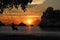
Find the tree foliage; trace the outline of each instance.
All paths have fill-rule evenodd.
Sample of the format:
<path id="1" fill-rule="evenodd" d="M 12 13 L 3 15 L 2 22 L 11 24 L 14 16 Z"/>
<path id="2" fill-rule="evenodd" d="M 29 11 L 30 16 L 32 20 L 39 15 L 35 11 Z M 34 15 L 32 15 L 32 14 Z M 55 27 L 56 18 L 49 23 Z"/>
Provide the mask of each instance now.
<path id="1" fill-rule="evenodd" d="M 18 9 L 18 7 L 20 4 L 22 9 L 25 13 L 26 8 L 29 2 L 30 3 L 33 1 L 31 0 L 0 0 L 0 13 L 2 14 L 4 10 L 5 9 L 7 8 L 11 8 L 12 10 L 13 6 L 17 9 Z"/>
<path id="2" fill-rule="evenodd" d="M 54 8 L 50 7 L 49 6 L 43 14 L 41 18 L 42 19 L 39 25 L 40 27 L 45 28 L 59 28 L 60 26 L 60 18 L 59 20 L 60 16 L 60 10 L 54 10 Z"/>

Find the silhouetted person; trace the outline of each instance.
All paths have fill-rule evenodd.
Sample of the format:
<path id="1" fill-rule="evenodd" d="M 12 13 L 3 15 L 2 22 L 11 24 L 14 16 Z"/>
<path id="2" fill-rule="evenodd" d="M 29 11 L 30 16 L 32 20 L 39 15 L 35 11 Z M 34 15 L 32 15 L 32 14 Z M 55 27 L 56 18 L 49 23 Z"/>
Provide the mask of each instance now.
<path id="1" fill-rule="evenodd" d="M 13 22 L 11 26 L 13 30 L 17 30 L 18 32 L 18 30 L 14 23 Z"/>

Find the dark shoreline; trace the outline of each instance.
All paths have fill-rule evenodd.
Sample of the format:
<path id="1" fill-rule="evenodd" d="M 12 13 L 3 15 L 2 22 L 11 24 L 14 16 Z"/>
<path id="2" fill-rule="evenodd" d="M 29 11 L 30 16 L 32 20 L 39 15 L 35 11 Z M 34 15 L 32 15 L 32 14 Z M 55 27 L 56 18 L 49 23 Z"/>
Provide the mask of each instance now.
<path id="1" fill-rule="evenodd" d="M 29 35 L 9 35 L 5 34 L 7 35 L 3 34 L 5 35 L 1 34 L 0 36 L 0 40 L 59 40 L 60 38 L 60 36 L 56 37 L 58 36 L 41 36 Z"/>

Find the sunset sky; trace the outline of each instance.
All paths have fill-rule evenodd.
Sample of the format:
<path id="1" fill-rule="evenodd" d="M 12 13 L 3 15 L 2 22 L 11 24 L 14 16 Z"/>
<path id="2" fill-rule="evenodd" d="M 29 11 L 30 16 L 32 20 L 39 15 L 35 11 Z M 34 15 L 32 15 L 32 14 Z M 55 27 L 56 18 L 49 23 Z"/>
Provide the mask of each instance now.
<path id="1" fill-rule="evenodd" d="M 55 9 L 59 9 L 60 11 L 60 7 L 59 3 L 60 5 L 60 0 L 33 0 L 33 2 L 27 6 L 27 8 L 26 12 L 23 12 L 23 10 L 21 10 L 20 6 L 18 10 L 14 8 L 10 10 L 9 9 L 5 9 L 3 13 L 4 14 L 0 14 L 0 21 L 1 21 L 6 24 L 9 24 L 13 22 L 16 24 L 18 24 L 22 22 L 26 24 L 27 24 L 31 23 L 27 21 L 31 21 L 32 23 L 30 24 L 34 24 L 34 25 L 39 23 L 41 21 L 41 17 L 43 13 L 46 9 L 48 7 L 53 7 Z"/>

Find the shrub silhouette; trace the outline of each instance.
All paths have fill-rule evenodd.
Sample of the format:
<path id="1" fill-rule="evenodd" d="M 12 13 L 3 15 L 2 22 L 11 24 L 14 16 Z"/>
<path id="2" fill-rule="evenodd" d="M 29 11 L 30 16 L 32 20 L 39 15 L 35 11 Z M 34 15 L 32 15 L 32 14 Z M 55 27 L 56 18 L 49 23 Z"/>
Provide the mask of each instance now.
<path id="1" fill-rule="evenodd" d="M 26 26 L 26 23 L 25 25 L 22 21 L 19 25 L 18 23 L 18 26 Z"/>
<path id="2" fill-rule="evenodd" d="M 48 7 L 47 9 L 43 14 L 41 18 L 42 20 L 39 25 L 40 27 L 45 28 L 59 28 L 60 24 L 60 18 L 59 20 L 60 16 L 60 10 L 55 10 L 51 7 Z"/>

